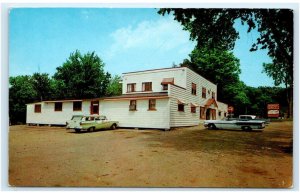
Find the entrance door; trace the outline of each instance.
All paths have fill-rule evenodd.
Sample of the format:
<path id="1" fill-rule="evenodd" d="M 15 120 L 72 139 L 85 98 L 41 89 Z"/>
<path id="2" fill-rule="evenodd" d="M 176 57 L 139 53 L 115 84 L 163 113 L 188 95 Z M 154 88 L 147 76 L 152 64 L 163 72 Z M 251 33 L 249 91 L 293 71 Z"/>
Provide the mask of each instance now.
<path id="1" fill-rule="evenodd" d="M 206 120 L 210 120 L 210 113 L 211 115 L 210 110 L 212 109 L 208 108 L 206 111 Z"/>
<path id="2" fill-rule="evenodd" d="M 211 109 L 212 117 L 213 120 L 216 120 L 216 110 L 215 109 Z"/>
<path id="3" fill-rule="evenodd" d="M 90 115 L 91 114 L 99 114 L 99 101 L 91 101 Z"/>

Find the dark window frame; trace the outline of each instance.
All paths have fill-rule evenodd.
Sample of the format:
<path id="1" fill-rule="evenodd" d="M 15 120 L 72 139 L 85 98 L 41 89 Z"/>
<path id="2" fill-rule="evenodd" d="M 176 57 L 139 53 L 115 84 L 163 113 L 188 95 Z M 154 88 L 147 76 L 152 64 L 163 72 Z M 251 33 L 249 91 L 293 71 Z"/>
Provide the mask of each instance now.
<path id="1" fill-rule="evenodd" d="M 41 113 L 41 104 L 35 104 L 34 109 L 34 113 Z"/>
<path id="2" fill-rule="evenodd" d="M 54 105 L 54 111 L 59 111 L 57 112 L 62 111 L 63 103 L 61 102 L 55 102 Z"/>
<path id="3" fill-rule="evenodd" d="M 206 88 L 204 87 L 202 87 L 202 98 L 206 98 Z"/>
<path id="4" fill-rule="evenodd" d="M 191 106 L 191 113 L 196 113 L 196 107 L 195 106 Z"/>
<path id="5" fill-rule="evenodd" d="M 142 85 L 142 90 L 143 92 L 152 91 L 152 82 L 143 82 Z"/>
<path id="6" fill-rule="evenodd" d="M 182 104 L 178 104 L 178 111 L 180 112 L 184 112 L 184 106 L 186 105 Z"/>
<path id="7" fill-rule="evenodd" d="M 73 111 L 82 111 L 82 101 L 74 101 L 73 104 Z"/>
<path id="8" fill-rule="evenodd" d="M 130 100 L 129 109 L 129 111 L 136 111 L 137 109 L 137 100 Z"/>
<path id="9" fill-rule="evenodd" d="M 162 84 L 162 89 L 164 90 L 168 90 L 168 84 Z"/>
<path id="10" fill-rule="evenodd" d="M 136 83 L 130 83 L 128 84 L 127 85 L 127 93 L 136 92 Z"/>
<path id="11" fill-rule="evenodd" d="M 212 98 L 215 99 L 215 92 L 212 92 Z"/>
<path id="12" fill-rule="evenodd" d="M 197 95 L 197 84 L 193 83 L 192 82 L 191 93 L 193 95 Z"/>
<path id="13" fill-rule="evenodd" d="M 200 119 L 205 119 L 205 107 L 200 107 Z"/>
<path id="14" fill-rule="evenodd" d="M 156 99 L 149 99 L 148 104 L 148 110 L 152 111 L 155 110 L 156 110 Z M 152 104 L 151 102 L 152 100 Z"/>

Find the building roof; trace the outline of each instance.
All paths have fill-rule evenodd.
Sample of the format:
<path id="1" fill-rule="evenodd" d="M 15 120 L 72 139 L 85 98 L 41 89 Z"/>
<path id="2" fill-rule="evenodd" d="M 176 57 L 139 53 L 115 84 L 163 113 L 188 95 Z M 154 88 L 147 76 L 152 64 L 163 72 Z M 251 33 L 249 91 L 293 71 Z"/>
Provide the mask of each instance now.
<path id="1" fill-rule="evenodd" d="M 213 103 L 217 108 L 218 106 L 216 100 L 213 98 L 212 98 L 208 100 L 205 105 L 207 107 L 211 106 Z"/>
<path id="2" fill-rule="evenodd" d="M 125 74 L 136 73 L 145 72 L 157 71 L 164 70 L 172 69 L 176 70 L 186 68 L 188 67 L 170 67 L 168 68 L 163 68 L 155 69 L 151 69 L 139 71 L 127 72 L 121 74 Z"/>
<path id="3" fill-rule="evenodd" d="M 153 98 L 166 98 L 168 97 L 168 93 L 166 92 L 156 92 L 152 93 L 139 93 L 129 94 L 125 94 L 118 96 L 108 97 L 100 98 L 100 100 L 110 100 L 127 99 L 136 99 Z"/>

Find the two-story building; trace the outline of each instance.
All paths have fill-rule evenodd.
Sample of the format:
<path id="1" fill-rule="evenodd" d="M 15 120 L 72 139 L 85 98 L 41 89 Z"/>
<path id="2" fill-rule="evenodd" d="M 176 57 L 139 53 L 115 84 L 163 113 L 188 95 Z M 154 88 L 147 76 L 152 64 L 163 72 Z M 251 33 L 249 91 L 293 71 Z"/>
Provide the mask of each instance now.
<path id="1" fill-rule="evenodd" d="M 122 77 L 122 95 L 113 97 L 108 97 L 92 99 L 51 101 L 44 101 L 37 103 L 27 104 L 27 124 L 63 124 L 74 115 L 79 114 L 98 114 L 105 115 L 111 120 L 119 121 L 119 127 L 150 128 L 168 129 L 175 127 L 190 126 L 197 125 L 207 119 L 221 119 L 226 117 L 228 105 L 217 101 L 217 86 L 191 70 L 185 67 L 180 67 L 176 68 L 167 68 L 124 73 Z"/>

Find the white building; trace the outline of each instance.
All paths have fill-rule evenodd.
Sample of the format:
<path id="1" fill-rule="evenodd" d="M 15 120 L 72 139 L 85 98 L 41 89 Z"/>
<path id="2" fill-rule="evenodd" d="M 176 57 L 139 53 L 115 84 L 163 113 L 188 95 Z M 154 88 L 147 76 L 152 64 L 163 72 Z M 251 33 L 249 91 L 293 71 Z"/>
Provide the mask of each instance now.
<path id="1" fill-rule="evenodd" d="M 44 101 L 37 103 L 27 104 L 27 124 L 65 124 L 73 115 L 80 114 L 86 115 L 91 114 L 98 114 L 105 115 L 111 120 L 119 121 L 119 127 L 150 128 L 169 129 L 173 127 L 191 126 L 200 124 L 206 119 L 221 119 L 227 116 L 227 104 L 217 101 L 217 86 L 191 70 L 185 67 L 179 67 L 177 68 L 167 68 L 125 73 L 123 74 L 122 89 L 122 95 L 118 96 L 92 99 L 52 101 Z"/>

